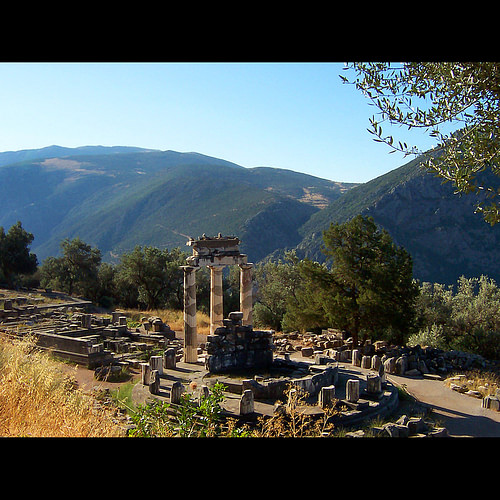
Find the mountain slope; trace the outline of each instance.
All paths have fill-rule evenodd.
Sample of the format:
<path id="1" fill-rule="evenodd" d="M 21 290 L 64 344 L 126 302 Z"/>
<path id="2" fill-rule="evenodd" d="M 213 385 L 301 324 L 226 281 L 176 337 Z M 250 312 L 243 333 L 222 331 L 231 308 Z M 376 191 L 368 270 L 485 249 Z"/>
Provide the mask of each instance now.
<path id="1" fill-rule="evenodd" d="M 41 262 L 48 256 L 58 254 L 60 242 L 65 238 L 79 237 L 86 242 L 101 249 L 104 260 L 131 250 L 136 245 L 154 245 L 160 247 L 184 246 L 188 236 L 196 237 L 202 234 L 236 234 L 242 241 L 242 251 L 247 251 L 250 260 L 257 261 L 277 248 L 296 245 L 302 239 L 296 230 L 315 212 L 338 197 L 350 186 L 282 169 L 259 168 L 248 169 L 227 161 L 199 154 L 122 148 L 87 147 L 71 149 L 55 146 L 39 150 L 26 150 L 17 155 L 10 151 L 8 158 L 21 159 L 18 163 L 1 165 L 7 158 L 0 152 L 0 226 L 8 227 L 21 219 L 24 228 L 36 236 L 31 248 Z"/>
<path id="2" fill-rule="evenodd" d="M 299 230 L 303 238 L 297 249 L 299 256 L 305 256 L 322 261 L 324 257 L 320 250 L 322 243 L 322 231 L 328 228 L 331 222 L 342 223 L 359 214 L 373 217 L 376 223 L 387 230 L 397 245 L 403 246 L 412 255 L 414 264 L 414 276 L 422 281 L 453 283 L 462 275 L 469 277 L 485 274 L 500 282 L 500 227 L 491 227 L 483 221 L 480 215 L 474 214 L 474 209 L 477 199 L 474 195 L 462 196 L 454 195 L 452 184 L 442 184 L 441 180 L 426 172 L 420 166 L 423 158 L 419 157 L 403 166 L 362 185 L 355 187 L 323 210 L 313 215 Z M 498 182 L 494 178 L 489 182 Z"/>

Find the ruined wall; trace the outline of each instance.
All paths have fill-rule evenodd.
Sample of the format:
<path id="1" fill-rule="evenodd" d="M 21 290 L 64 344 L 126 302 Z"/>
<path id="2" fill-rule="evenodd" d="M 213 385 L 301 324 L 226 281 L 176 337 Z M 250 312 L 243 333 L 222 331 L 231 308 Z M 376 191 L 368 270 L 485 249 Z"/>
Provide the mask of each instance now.
<path id="1" fill-rule="evenodd" d="M 213 335 L 207 336 L 206 351 L 207 349 L 206 368 L 212 373 L 221 373 L 232 371 L 254 369 L 265 369 L 271 367 L 273 360 L 273 352 L 272 331 L 254 331 L 251 326 L 241 326 L 242 312 L 229 313 L 229 319 L 223 319 L 224 326 L 216 329 Z"/>

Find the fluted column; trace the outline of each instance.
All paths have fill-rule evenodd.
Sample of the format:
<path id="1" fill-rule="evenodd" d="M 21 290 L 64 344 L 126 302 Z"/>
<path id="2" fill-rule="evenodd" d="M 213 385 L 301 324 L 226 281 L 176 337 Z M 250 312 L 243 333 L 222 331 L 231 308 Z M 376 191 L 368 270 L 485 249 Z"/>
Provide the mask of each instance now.
<path id="1" fill-rule="evenodd" d="M 223 295 L 222 274 L 223 266 L 209 266 L 210 268 L 211 281 L 210 290 L 210 333 L 213 334 L 216 328 L 223 326 Z"/>
<path id="2" fill-rule="evenodd" d="M 196 308 L 196 285 L 195 272 L 197 268 L 190 266 L 182 266 L 184 273 L 184 357 L 184 361 L 188 363 L 196 363 L 198 358 L 197 353 L 198 344 L 197 339 Z"/>
<path id="3" fill-rule="evenodd" d="M 252 275 L 251 271 L 254 264 L 249 263 L 247 264 L 240 264 L 240 309 L 243 314 L 242 325 L 252 326 L 253 319 L 252 316 Z"/>

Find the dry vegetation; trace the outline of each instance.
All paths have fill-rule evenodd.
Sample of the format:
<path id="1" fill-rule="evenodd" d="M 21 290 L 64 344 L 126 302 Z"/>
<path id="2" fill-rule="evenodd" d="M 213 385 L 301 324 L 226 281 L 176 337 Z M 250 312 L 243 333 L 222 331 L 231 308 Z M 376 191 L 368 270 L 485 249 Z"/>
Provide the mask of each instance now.
<path id="1" fill-rule="evenodd" d="M 47 354 L 34 349 L 33 338 L 13 339 L 0 335 L 0 436 L 5 437 L 119 437 L 123 431 L 113 420 L 111 412 L 97 406 L 95 398 L 75 388 L 74 379 L 65 375 L 59 363 L 52 360 Z"/>
<path id="2" fill-rule="evenodd" d="M 480 397 L 493 396 L 500 387 L 500 378 L 498 374 L 482 371 L 472 370 L 462 374 L 458 374 L 451 376 L 446 379 L 445 384 L 449 387 L 464 393 L 468 391 L 475 391 L 482 396 Z"/>
<path id="3" fill-rule="evenodd" d="M 118 310 L 122 312 L 132 321 L 139 322 L 142 317 L 148 318 L 153 316 L 161 318 L 163 322 L 169 325 L 172 330 L 177 331 L 183 331 L 184 326 L 183 311 L 181 310 L 159 309 L 155 309 L 147 311 L 143 311 L 136 309 L 120 309 Z M 197 333 L 204 335 L 208 335 L 210 332 L 210 317 L 200 311 L 196 311 L 197 323 Z"/>

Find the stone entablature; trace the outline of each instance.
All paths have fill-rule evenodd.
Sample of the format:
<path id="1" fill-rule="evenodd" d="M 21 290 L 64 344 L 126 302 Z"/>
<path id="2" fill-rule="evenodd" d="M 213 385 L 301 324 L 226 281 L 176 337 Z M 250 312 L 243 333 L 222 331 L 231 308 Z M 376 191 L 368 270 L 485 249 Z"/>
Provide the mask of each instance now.
<path id="1" fill-rule="evenodd" d="M 192 239 L 186 243 L 193 248 L 193 255 L 187 258 L 188 265 L 196 267 L 207 266 L 219 266 L 247 264 L 247 255 L 240 253 L 239 248 L 240 239 L 233 237 L 224 237 L 220 234 L 216 237 L 208 237 L 204 235 L 198 240 Z"/>

